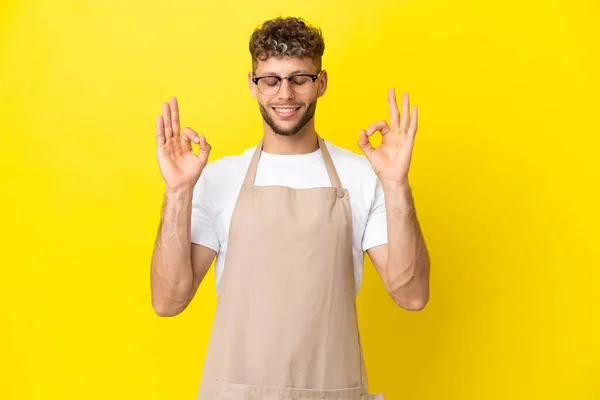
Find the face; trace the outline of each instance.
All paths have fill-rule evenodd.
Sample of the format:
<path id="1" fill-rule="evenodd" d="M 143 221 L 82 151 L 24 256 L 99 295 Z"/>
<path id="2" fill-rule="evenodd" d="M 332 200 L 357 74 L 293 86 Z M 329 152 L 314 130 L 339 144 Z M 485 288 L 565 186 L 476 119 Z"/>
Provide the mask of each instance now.
<path id="1" fill-rule="evenodd" d="M 260 111 L 266 124 L 277 134 L 287 136 L 295 135 L 303 129 L 314 117 L 318 97 L 322 96 L 325 92 L 327 84 L 327 72 L 323 70 L 308 93 L 296 93 L 292 84 L 287 80 L 282 80 L 278 92 L 273 95 L 263 95 L 252 81 L 253 75 L 249 72 L 249 82 L 252 95 L 257 98 Z M 311 58 L 293 58 L 287 57 L 282 59 L 270 58 L 265 61 L 259 61 L 255 73 L 256 77 L 267 75 L 271 76 L 288 77 L 300 73 L 316 75 L 318 71 Z"/>

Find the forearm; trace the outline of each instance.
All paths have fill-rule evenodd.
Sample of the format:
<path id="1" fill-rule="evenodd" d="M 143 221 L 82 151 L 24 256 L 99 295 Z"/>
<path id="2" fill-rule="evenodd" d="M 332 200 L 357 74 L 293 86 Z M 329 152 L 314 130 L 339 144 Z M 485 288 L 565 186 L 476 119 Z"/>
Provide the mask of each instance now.
<path id="1" fill-rule="evenodd" d="M 429 295 L 429 256 L 417 218 L 413 199 L 409 185 L 391 184 L 384 184 L 388 239 L 388 253 L 386 271 L 388 291 L 397 303 L 409 309 L 422 309 L 427 302 Z"/>
<path id="2" fill-rule="evenodd" d="M 193 272 L 191 260 L 191 213 L 193 188 L 191 187 L 172 192 L 166 191 L 160 225 L 152 258 L 151 275 L 152 303 L 155 310 L 158 314 L 165 315 L 176 314 L 187 305 L 192 292 L 193 284 Z"/>

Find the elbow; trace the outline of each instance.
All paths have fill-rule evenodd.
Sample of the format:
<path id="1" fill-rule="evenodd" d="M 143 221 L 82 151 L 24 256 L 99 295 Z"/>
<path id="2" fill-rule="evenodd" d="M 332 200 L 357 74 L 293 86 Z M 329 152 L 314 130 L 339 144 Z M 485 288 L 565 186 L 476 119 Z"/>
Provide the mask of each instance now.
<path id="1" fill-rule="evenodd" d="M 413 300 L 402 302 L 397 302 L 397 304 L 405 310 L 410 311 L 420 311 L 424 309 L 428 302 L 427 299 L 419 299 L 417 300 Z"/>
<path id="2" fill-rule="evenodd" d="M 153 309 L 156 315 L 160 317 L 171 317 L 175 316 L 179 314 L 180 313 L 175 310 L 161 305 L 153 305 Z"/>
<path id="3" fill-rule="evenodd" d="M 174 310 L 168 309 L 160 309 L 154 308 L 155 314 L 160 317 L 173 317 L 179 314 L 180 312 Z"/>
<path id="4" fill-rule="evenodd" d="M 177 307 L 167 303 L 163 301 L 158 301 L 153 299 L 152 303 L 152 307 L 156 315 L 160 317 L 173 317 L 178 315 L 182 312 L 185 307 Z"/>
<path id="5" fill-rule="evenodd" d="M 179 282 L 178 286 L 169 285 L 165 282 L 161 282 L 157 280 L 152 280 L 150 298 L 151 306 L 155 314 L 161 317 L 173 317 L 183 312 L 187 307 L 191 301 L 191 296 L 187 294 L 190 291 L 189 286 L 185 281 Z"/>
<path id="6" fill-rule="evenodd" d="M 420 271 L 428 271 L 425 273 L 420 272 L 416 275 L 411 276 L 407 281 L 397 282 L 393 285 L 387 285 L 388 293 L 397 305 L 407 311 L 420 311 L 424 309 L 428 303 L 430 290 L 429 285 L 429 277 L 428 268 L 419 270 Z"/>
<path id="7" fill-rule="evenodd" d="M 424 309 L 428 303 L 429 297 L 429 291 L 427 287 L 420 290 L 415 290 L 415 288 L 400 287 L 395 290 L 390 290 L 388 293 L 395 303 L 404 310 L 411 311 L 420 311 Z"/>

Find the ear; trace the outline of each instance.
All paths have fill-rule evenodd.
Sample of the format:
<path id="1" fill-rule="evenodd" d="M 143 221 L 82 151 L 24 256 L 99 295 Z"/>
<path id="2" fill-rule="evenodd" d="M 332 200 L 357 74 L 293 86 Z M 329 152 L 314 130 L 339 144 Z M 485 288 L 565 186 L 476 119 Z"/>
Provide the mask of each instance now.
<path id="1" fill-rule="evenodd" d="M 255 98 L 257 97 L 256 88 L 256 86 L 252 80 L 252 79 L 254 76 L 253 72 L 251 70 L 248 74 L 248 78 L 249 88 L 252 96 Z"/>
<path id="2" fill-rule="evenodd" d="M 322 70 L 320 75 L 317 81 L 318 83 L 318 88 L 317 97 L 320 97 L 324 95 L 326 91 L 328 82 L 328 75 L 326 70 Z"/>

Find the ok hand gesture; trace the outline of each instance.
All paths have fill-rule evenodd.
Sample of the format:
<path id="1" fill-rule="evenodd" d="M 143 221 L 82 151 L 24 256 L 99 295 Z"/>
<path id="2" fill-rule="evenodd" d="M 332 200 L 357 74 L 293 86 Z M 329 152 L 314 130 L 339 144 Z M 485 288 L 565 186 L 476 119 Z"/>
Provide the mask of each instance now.
<path id="1" fill-rule="evenodd" d="M 181 133 L 178 105 L 176 98 L 171 96 L 170 104 L 165 102 L 162 106 L 162 115 L 157 116 L 156 123 L 157 157 L 161 174 L 166 184 L 167 191 L 176 191 L 183 188 L 192 188 L 196 183 L 203 169 L 207 164 L 211 148 L 204 136 L 200 136 L 190 128 L 185 128 Z M 192 149 L 192 141 L 200 145 L 200 149 L 197 156 Z"/>
<path id="2" fill-rule="evenodd" d="M 408 175 L 417 127 L 417 107 L 414 106 L 409 118 L 409 97 L 407 92 L 402 95 L 402 115 L 399 114 L 394 88 L 388 91 L 388 99 L 391 128 L 385 120 L 371 124 L 367 131 L 361 130 L 360 139 L 358 144 L 370 163 L 373 169 L 383 184 L 391 183 L 404 185 L 408 184 Z M 378 130 L 382 136 L 382 142 L 380 146 L 373 148 L 368 138 Z"/>

